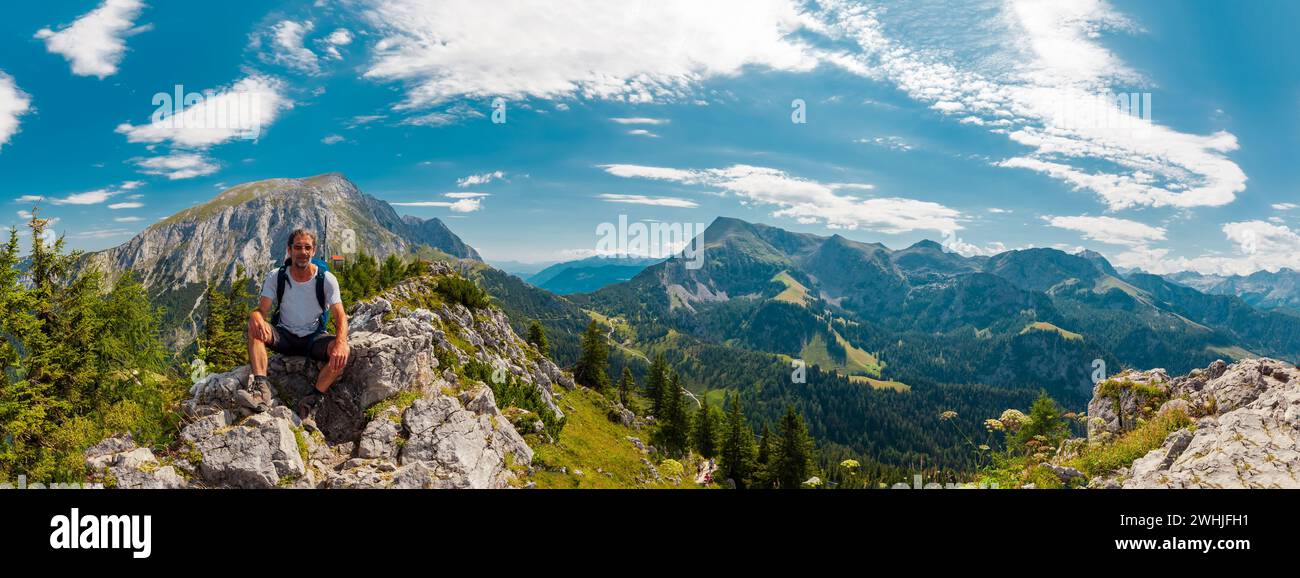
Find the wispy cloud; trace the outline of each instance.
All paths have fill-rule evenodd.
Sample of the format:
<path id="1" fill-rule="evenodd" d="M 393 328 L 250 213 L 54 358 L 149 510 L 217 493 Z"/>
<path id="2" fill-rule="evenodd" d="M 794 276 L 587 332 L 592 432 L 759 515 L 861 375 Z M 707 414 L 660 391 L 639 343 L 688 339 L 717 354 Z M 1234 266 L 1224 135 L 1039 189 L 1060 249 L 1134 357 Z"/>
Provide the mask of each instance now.
<path id="1" fill-rule="evenodd" d="M 627 131 L 627 134 L 631 135 L 640 136 L 644 136 L 652 138 L 659 138 L 659 135 L 650 131 L 643 129 L 635 129 Z"/>
<path id="2" fill-rule="evenodd" d="M 428 201 L 390 202 L 394 206 L 447 208 L 453 212 L 460 213 L 467 213 L 479 211 L 482 207 L 481 201 L 489 193 L 455 192 L 443 194 L 445 198 L 457 199 L 453 201 L 432 200 Z"/>
<path id="3" fill-rule="evenodd" d="M 690 200 L 674 197 L 652 197 L 643 195 L 629 194 L 618 194 L 607 193 L 597 195 L 597 197 L 608 202 L 657 206 L 684 208 L 693 208 L 698 207 L 698 203 Z"/>
<path id="4" fill-rule="evenodd" d="M 322 144 L 331 145 L 336 144 L 342 142 L 346 139 L 340 135 L 335 134 L 331 134 L 321 139 Z"/>
<path id="5" fill-rule="evenodd" d="M 71 194 L 61 197 L 52 197 L 41 195 L 21 195 L 14 201 L 22 203 L 49 203 L 55 205 L 91 205 L 102 204 L 109 199 L 126 191 L 134 189 L 140 185 L 140 181 L 127 181 L 119 185 L 83 192 Z"/>
<path id="6" fill-rule="evenodd" d="M 610 120 L 615 123 L 625 125 L 662 125 L 671 122 L 667 119 L 665 119 L 642 117 L 623 117 L 619 118 L 611 118 Z"/>
<path id="7" fill-rule="evenodd" d="M 43 28 L 36 33 L 35 37 L 44 41 L 48 52 L 62 55 L 71 64 L 73 74 L 81 76 L 94 76 L 101 79 L 115 74 L 126 50 L 125 40 L 128 36 L 147 30 L 148 26 L 134 28 L 134 22 L 145 5 L 141 0 L 106 0 L 95 9 L 81 16 L 71 24 L 56 31 L 49 28 Z"/>
<path id="8" fill-rule="evenodd" d="M 1239 147 L 1235 136 L 1223 130 L 1209 135 L 1191 134 L 1129 117 L 1135 130 L 1079 121 L 1080 110 L 1102 103 L 1117 87 L 1141 85 L 1143 79 L 1099 41 L 1102 31 L 1134 31 L 1138 28 L 1101 0 L 1070 2 L 1008 0 L 997 9 L 998 17 L 982 19 L 979 44 L 965 47 L 992 51 L 979 58 L 956 58 L 957 50 L 935 50 L 923 44 L 909 45 L 916 38 L 933 38 L 937 32 L 956 42 L 974 37 L 954 27 L 967 27 L 968 18 L 951 15 L 951 26 L 922 14 L 890 20 L 898 29 L 885 27 L 880 10 L 843 0 L 825 0 L 816 16 L 826 23 L 825 32 L 838 40 L 855 42 L 862 50 L 852 57 L 866 74 L 884 76 L 915 100 L 926 103 L 940 113 L 991 130 L 1029 148 L 1029 153 L 996 162 L 998 166 L 1033 170 L 1096 194 L 1112 211 L 1140 205 L 1182 207 L 1225 205 L 1245 188 L 1246 174 L 1226 155 Z M 909 26 L 928 26 L 914 35 Z"/>
<path id="9" fill-rule="evenodd" d="M 108 208 L 114 210 L 129 209 L 140 208 L 144 206 L 144 204 L 139 202 L 123 202 L 121 203 L 108 204 Z"/>
<path id="10" fill-rule="evenodd" d="M 498 170 L 493 172 L 470 175 L 464 178 L 458 179 L 456 183 L 458 187 L 462 188 L 487 184 L 495 180 L 503 179 L 506 174 L 502 171 Z"/>
<path id="11" fill-rule="evenodd" d="M 403 108 L 432 106 L 456 97 L 557 98 L 575 97 L 640 102 L 684 96 L 696 82 L 713 77 L 732 75 L 751 65 L 780 70 L 811 70 L 817 63 L 813 49 L 793 35 L 807 23 L 797 6 L 786 0 L 724 0 L 702 3 L 689 0 L 664 0 L 638 5 L 638 18 L 626 18 L 625 7 L 615 3 L 562 0 L 542 4 L 518 3 L 505 10 L 484 10 L 472 0 L 425 2 L 418 0 L 366 0 L 360 15 L 379 32 L 373 59 L 365 74 L 368 78 L 403 82 L 408 86 Z"/>
<path id="12" fill-rule="evenodd" d="M 803 224 L 822 223 L 829 228 L 856 229 L 860 228 L 893 234 L 919 230 L 954 231 L 962 228 L 958 221 L 961 213 L 938 203 L 895 197 L 862 198 L 837 192 L 847 187 L 845 183 L 828 184 L 792 176 L 778 169 L 737 164 L 727 168 L 698 170 L 619 164 L 600 166 L 609 174 L 631 178 L 645 178 L 716 187 L 748 201 L 778 206 L 773 217 L 790 217 Z M 863 189 L 867 184 L 856 184 Z"/>
<path id="13" fill-rule="evenodd" d="M 220 163 L 202 154 L 177 152 L 168 155 L 133 159 L 143 174 L 166 176 L 169 180 L 178 180 L 208 175 L 217 172 L 220 168 Z"/>
<path id="14" fill-rule="evenodd" d="M 305 46 L 305 38 L 314 28 L 314 23 L 309 20 L 301 22 L 290 20 L 281 20 L 253 37 L 254 49 L 263 49 L 263 44 L 269 44 L 260 55 L 260 59 L 265 63 L 283 66 L 302 73 L 315 74 L 320 72 L 319 59 L 313 51 Z"/>
<path id="15" fill-rule="evenodd" d="M 1110 244 L 1133 246 L 1144 246 L 1156 241 L 1166 240 L 1166 230 L 1161 227 L 1155 227 L 1135 221 L 1105 216 L 1049 216 L 1043 217 L 1051 226 L 1083 233 L 1084 238 Z"/>

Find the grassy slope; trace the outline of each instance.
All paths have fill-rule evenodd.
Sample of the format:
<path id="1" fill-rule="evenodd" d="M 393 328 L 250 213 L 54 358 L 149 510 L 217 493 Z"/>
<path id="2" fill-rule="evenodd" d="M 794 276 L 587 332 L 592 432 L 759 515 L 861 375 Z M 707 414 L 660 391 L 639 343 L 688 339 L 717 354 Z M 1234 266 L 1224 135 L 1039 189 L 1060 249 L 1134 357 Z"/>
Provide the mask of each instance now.
<path id="1" fill-rule="evenodd" d="M 643 456 L 658 464 L 650 455 L 641 453 L 626 437 L 637 437 L 648 446 L 651 432 L 650 427 L 636 430 L 611 421 L 607 416 L 607 402 L 603 396 L 585 387 L 564 394 L 559 403 L 566 413 L 567 421 L 557 444 L 534 444 L 536 472 L 529 478 L 540 488 L 699 488 L 693 481 L 694 463 L 683 463 L 686 473 L 680 486 L 665 482 L 643 485 L 638 483 L 638 478 L 650 478 L 648 471 L 640 461 Z M 574 475 L 575 470 L 583 471 L 583 476 Z M 567 473 L 560 473 L 559 467 L 566 467 Z M 597 468 L 612 475 L 599 473 Z"/>

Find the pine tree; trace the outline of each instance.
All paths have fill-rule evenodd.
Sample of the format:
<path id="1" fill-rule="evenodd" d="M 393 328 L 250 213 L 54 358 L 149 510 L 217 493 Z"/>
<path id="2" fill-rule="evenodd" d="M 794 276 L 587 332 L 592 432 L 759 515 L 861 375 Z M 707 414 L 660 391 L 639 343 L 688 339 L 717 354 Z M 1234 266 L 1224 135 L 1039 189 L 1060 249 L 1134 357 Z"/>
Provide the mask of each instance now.
<path id="1" fill-rule="evenodd" d="M 779 487 L 785 489 L 799 489 L 812 473 L 813 445 L 802 416 L 796 412 L 793 406 L 787 406 L 787 411 L 781 422 L 781 430 L 776 453 L 773 460 L 775 480 Z"/>
<path id="2" fill-rule="evenodd" d="M 664 394 L 667 390 L 667 374 L 668 370 L 666 360 L 661 352 L 654 357 L 647 379 L 646 396 L 651 401 L 651 414 L 657 419 L 664 419 Z"/>
<path id="3" fill-rule="evenodd" d="M 685 396 L 681 387 L 679 375 L 673 373 L 664 396 L 665 401 L 664 414 L 659 431 L 660 443 L 664 448 L 666 453 L 673 457 L 679 457 L 686 453 L 690 446 L 691 419 L 686 406 Z"/>
<path id="4" fill-rule="evenodd" d="M 549 344 L 544 327 L 539 320 L 533 320 L 530 324 L 527 337 L 527 342 L 535 346 L 540 354 L 545 357 L 550 357 L 551 353 Z"/>
<path id="5" fill-rule="evenodd" d="M 629 367 L 625 365 L 618 385 L 618 391 L 620 402 L 624 407 L 629 407 L 630 395 L 631 390 L 636 388 L 635 380 Z"/>
<path id="6" fill-rule="evenodd" d="M 706 397 L 695 417 L 692 443 L 697 453 L 706 459 L 710 459 L 716 456 L 719 444 L 718 439 L 720 427 L 719 422 L 721 421 L 716 414 L 716 409 L 710 406 Z"/>
<path id="7" fill-rule="evenodd" d="M 607 374 L 608 362 L 608 348 L 605 335 L 597 321 L 591 320 L 581 341 L 582 352 L 574 373 L 575 381 L 604 393 L 610 386 L 609 378 Z"/>
<path id="8" fill-rule="evenodd" d="M 379 273 L 379 286 L 382 288 L 389 288 L 394 286 L 403 279 L 403 275 L 405 266 L 400 257 L 395 254 L 390 254 L 383 263 Z"/>
<path id="9" fill-rule="evenodd" d="M 755 461 L 755 468 L 753 478 L 753 486 L 758 488 L 771 489 L 773 481 L 772 453 L 773 435 L 769 424 L 765 421 L 762 428 L 760 440 Z"/>
<path id="10" fill-rule="evenodd" d="M 755 468 L 755 445 L 752 432 L 742 411 L 739 394 L 728 397 L 725 403 L 727 409 L 726 428 L 719 460 L 719 471 L 722 479 L 732 479 L 738 489 L 749 487 Z"/>
<path id="11" fill-rule="evenodd" d="M 227 293 L 221 290 L 214 278 L 208 282 L 203 299 L 206 311 L 203 330 L 198 340 L 199 356 L 211 372 L 224 372 L 231 361 L 227 347 L 229 340 L 228 332 L 230 324 L 228 319 L 231 314 Z"/>

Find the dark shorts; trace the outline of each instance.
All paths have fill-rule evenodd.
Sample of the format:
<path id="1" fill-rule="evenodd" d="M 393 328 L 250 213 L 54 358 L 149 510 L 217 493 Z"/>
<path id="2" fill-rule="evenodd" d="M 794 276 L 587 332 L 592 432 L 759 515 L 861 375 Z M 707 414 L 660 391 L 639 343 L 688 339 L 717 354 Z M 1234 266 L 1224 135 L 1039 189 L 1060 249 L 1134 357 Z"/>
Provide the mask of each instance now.
<path id="1" fill-rule="evenodd" d="M 320 332 L 303 337 L 298 336 L 277 325 L 274 329 L 273 341 L 267 345 L 271 350 L 286 356 L 304 356 L 319 361 L 328 361 L 329 357 L 328 347 L 335 340 L 335 336 L 324 332 Z"/>

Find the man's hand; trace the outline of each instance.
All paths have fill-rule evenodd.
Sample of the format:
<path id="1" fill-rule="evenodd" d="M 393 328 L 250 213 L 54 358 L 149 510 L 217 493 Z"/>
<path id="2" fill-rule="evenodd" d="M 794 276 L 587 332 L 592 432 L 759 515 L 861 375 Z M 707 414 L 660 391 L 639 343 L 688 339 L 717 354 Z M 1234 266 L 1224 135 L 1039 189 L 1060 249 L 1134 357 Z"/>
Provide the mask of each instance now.
<path id="1" fill-rule="evenodd" d="M 340 340 L 336 338 L 329 346 L 329 363 L 331 369 L 337 371 L 341 370 L 345 367 L 350 351 L 350 345 L 344 340 Z"/>
<path id="2" fill-rule="evenodd" d="M 263 321 L 259 312 L 255 310 L 250 316 L 248 327 L 248 334 L 250 338 L 256 338 L 268 344 L 272 339 L 272 333 L 269 324 Z"/>

